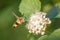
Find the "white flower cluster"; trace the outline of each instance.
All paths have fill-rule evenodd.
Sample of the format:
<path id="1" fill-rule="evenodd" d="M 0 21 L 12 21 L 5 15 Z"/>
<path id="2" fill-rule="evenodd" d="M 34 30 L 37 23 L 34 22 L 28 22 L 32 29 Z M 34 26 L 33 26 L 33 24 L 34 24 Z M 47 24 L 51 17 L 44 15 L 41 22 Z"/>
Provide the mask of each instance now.
<path id="1" fill-rule="evenodd" d="M 46 13 L 42 12 L 35 12 L 35 13 L 31 15 L 26 26 L 29 31 L 29 33 L 33 33 L 37 35 L 39 34 L 44 35 L 45 34 L 46 24 L 50 24 L 51 23 L 50 19 L 45 17 L 46 15 Z"/>

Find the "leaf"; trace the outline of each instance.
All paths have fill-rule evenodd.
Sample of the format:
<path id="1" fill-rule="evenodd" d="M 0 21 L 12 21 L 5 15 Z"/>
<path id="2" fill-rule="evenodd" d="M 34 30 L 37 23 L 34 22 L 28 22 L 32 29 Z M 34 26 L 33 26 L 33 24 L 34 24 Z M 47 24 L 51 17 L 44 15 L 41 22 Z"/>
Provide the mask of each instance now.
<path id="1" fill-rule="evenodd" d="M 50 34 L 49 35 L 55 30 L 59 28 L 60 28 L 60 18 L 54 18 L 52 19 L 51 20 L 51 24 L 49 25 L 47 25 L 46 32 L 46 34 Z M 53 31 L 52 32 L 52 30 L 53 30 Z"/>
<path id="2" fill-rule="evenodd" d="M 58 8 L 59 12 L 57 16 L 56 17 L 56 18 L 60 18 L 60 1 L 57 1 L 59 2 L 54 5 Z M 55 1 L 56 1 L 57 0 L 55 0 Z"/>
<path id="3" fill-rule="evenodd" d="M 28 35 L 30 36 L 26 35 L 28 36 L 27 39 L 28 40 L 35 40 L 35 39 L 34 35 L 30 34 Z"/>
<path id="4" fill-rule="evenodd" d="M 37 40 L 60 40 L 60 29 L 58 29 L 56 30 L 48 36 L 46 35 L 42 36 Z"/>
<path id="5" fill-rule="evenodd" d="M 47 13 L 46 17 L 53 18 L 55 18 L 57 16 L 58 12 L 58 8 L 54 6 L 53 6 L 49 12 Z"/>
<path id="6" fill-rule="evenodd" d="M 27 19 L 30 15 L 31 14 L 36 11 L 40 11 L 41 7 L 41 2 L 38 0 L 22 0 L 19 6 L 19 11 L 23 14 L 24 14 L 25 17 L 26 15 Z"/>
<path id="7" fill-rule="evenodd" d="M 60 11 L 57 16 L 56 17 L 56 18 L 60 18 Z"/>
<path id="8" fill-rule="evenodd" d="M 49 4 L 47 4 L 43 7 L 43 11 L 46 12 L 48 12 L 52 7 L 52 5 L 48 3 Z"/>
<path id="9" fill-rule="evenodd" d="M 42 36 L 37 40 L 44 40 L 49 37 L 46 35 Z"/>
<path id="10" fill-rule="evenodd" d="M 60 40 L 60 29 L 55 30 L 49 37 L 48 40 Z"/>
<path id="11" fill-rule="evenodd" d="M 32 38 L 31 36 L 29 40 L 34 40 L 34 39 L 33 35 Z"/>

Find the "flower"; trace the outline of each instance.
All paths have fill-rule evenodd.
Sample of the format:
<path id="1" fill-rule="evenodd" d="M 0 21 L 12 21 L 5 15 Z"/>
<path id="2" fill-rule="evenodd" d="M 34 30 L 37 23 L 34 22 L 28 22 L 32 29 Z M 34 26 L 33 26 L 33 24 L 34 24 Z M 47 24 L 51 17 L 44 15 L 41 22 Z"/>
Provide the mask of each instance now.
<path id="1" fill-rule="evenodd" d="M 45 33 L 46 25 L 51 23 L 50 19 L 48 18 L 46 18 L 46 13 L 42 12 L 36 12 L 32 14 L 29 19 L 26 25 L 26 27 L 29 31 L 29 33 L 33 33 L 37 35 L 39 34 L 44 35 Z"/>

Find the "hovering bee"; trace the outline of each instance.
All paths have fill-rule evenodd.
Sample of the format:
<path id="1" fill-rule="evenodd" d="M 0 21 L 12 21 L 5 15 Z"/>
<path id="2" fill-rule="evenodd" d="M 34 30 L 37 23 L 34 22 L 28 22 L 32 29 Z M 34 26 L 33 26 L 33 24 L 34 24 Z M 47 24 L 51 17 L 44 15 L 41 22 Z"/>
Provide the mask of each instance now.
<path id="1" fill-rule="evenodd" d="M 16 27 L 24 22 L 24 18 L 22 17 L 18 17 L 14 12 L 13 14 L 16 18 L 17 19 L 15 23 L 13 24 L 13 28 L 17 28 Z"/>

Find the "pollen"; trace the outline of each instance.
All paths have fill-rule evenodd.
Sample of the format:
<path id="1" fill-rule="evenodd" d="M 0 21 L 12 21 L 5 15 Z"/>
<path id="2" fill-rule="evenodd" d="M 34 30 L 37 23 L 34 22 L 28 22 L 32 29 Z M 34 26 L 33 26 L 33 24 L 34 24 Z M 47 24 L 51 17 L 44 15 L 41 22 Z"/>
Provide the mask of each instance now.
<path id="1" fill-rule="evenodd" d="M 51 23 L 51 20 L 48 18 L 46 18 L 46 13 L 42 12 L 36 12 L 32 14 L 29 19 L 27 24 L 26 25 L 27 30 L 28 28 L 29 33 L 32 33 L 38 35 L 39 34 L 44 35 L 45 33 L 46 25 Z"/>

